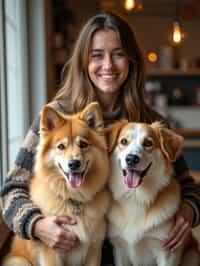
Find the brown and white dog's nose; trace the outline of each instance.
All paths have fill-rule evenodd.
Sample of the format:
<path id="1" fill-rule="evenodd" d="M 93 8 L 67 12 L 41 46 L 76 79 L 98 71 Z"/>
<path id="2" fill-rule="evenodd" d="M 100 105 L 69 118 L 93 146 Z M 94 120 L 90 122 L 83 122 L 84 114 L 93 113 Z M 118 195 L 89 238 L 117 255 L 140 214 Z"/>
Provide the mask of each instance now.
<path id="1" fill-rule="evenodd" d="M 127 164 L 127 166 L 129 166 L 130 167 L 135 165 L 139 163 L 140 159 L 138 155 L 132 154 L 128 154 L 125 159 Z"/>
<path id="2" fill-rule="evenodd" d="M 68 168 L 69 166 L 70 170 L 75 171 L 75 170 L 79 170 L 79 169 L 81 165 L 81 164 L 80 160 L 75 159 L 71 159 L 68 163 Z"/>

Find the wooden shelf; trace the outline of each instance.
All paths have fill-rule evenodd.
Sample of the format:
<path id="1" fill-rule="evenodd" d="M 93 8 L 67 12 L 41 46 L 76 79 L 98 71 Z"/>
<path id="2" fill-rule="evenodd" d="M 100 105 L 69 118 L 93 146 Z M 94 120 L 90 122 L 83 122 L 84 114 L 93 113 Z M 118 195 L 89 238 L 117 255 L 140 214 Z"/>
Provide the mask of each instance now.
<path id="1" fill-rule="evenodd" d="M 200 78 L 200 68 L 192 68 L 185 71 L 178 69 L 170 69 L 168 70 L 156 68 L 155 69 L 147 70 L 147 76 L 154 76 L 152 77 L 161 76 L 199 76 Z"/>
<path id="2" fill-rule="evenodd" d="M 188 137 L 186 136 L 192 137 L 196 137 L 193 139 L 185 139 L 184 142 L 184 147 L 187 148 L 200 148 L 200 130 L 198 129 L 194 130 L 188 129 L 175 129 L 174 131 L 178 134 L 182 135 L 184 137 Z"/>
<path id="3" fill-rule="evenodd" d="M 199 137 L 200 140 L 200 130 L 198 129 L 175 129 L 175 131 L 176 133 L 181 135 L 184 136 L 188 136 Z"/>
<path id="4" fill-rule="evenodd" d="M 187 148 L 200 148 L 200 140 L 184 140 L 184 147 Z"/>

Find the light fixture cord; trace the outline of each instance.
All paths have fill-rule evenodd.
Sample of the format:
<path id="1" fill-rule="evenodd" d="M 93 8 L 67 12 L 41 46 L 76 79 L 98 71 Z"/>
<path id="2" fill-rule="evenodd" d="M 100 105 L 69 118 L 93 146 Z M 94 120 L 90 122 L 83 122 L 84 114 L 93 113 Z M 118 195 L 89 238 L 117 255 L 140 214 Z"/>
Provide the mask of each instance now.
<path id="1" fill-rule="evenodd" d="M 180 5 L 178 4 L 180 4 L 179 0 L 176 0 L 175 13 L 176 19 L 179 20 L 180 18 Z"/>

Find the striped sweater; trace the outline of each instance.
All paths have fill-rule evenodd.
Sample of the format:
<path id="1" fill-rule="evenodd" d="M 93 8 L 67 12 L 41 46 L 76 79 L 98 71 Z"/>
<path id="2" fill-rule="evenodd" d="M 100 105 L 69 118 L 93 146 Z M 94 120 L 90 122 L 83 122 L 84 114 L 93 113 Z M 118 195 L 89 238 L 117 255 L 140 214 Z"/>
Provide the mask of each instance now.
<path id="1" fill-rule="evenodd" d="M 39 116 L 33 123 L 18 153 L 14 166 L 5 179 L 1 194 L 3 205 L 2 215 L 9 229 L 24 238 L 29 239 L 34 239 L 34 235 L 32 234 L 34 222 L 41 217 L 41 213 L 38 207 L 33 205 L 29 197 L 29 181 L 33 173 L 34 160 L 39 140 Z M 174 164 L 176 177 L 182 188 L 182 197 L 184 201 L 189 203 L 193 207 L 194 213 L 194 217 L 193 226 L 199 224 L 200 220 L 200 188 L 189 174 L 188 168 L 184 160 L 183 156 L 180 156 Z M 103 113 L 105 125 L 109 124 L 121 118 L 126 118 L 126 116 L 119 108 L 110 114 L 106 113 Z M 71 110 L 67 104 L 60 101 L 53 101 L 49 105 L 59 111 L 71 114 Z M 161 117 L 156 113 L 153 110 L 151 116 L 152 117 L 151 121 L 161 120 Z"/>

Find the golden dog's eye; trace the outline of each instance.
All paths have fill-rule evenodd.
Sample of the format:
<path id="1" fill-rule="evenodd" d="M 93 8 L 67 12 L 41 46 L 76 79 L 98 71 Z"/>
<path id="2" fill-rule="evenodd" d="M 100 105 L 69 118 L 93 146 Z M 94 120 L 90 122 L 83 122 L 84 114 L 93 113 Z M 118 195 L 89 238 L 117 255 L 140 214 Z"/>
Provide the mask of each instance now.
<path id="1" fill-rule="evenodd" d="M 120 142 L 122 145 L 127 145 L 128 144 L 128 140 L 126 138 L 122 138 Z"/>
<path id="2" fill-rule="evenodd" d="M 80 140 L 78 144 L 79 147 L 82 148 L 87 148 L 89 144 L 85 141 L 81 140 Z"/>
<path id="3" fill-rule="evenodd" d="M 64 150 L 65 148 L 64 144 L 60 143 L 62 144 L 60 144 L 56 147 L 60 150 Z"/>
<path id="4" fill-rule="evenodd" d="M 153 143 L 151 140 L 147 139 L 145 139 L 143 143 L 143 146 L 146 147 L 150 147 L 154 144 Z"/>

